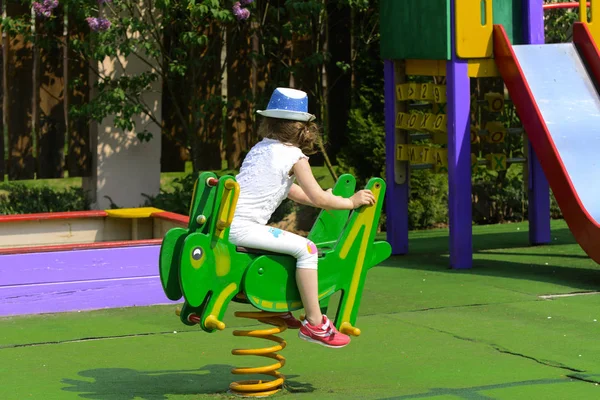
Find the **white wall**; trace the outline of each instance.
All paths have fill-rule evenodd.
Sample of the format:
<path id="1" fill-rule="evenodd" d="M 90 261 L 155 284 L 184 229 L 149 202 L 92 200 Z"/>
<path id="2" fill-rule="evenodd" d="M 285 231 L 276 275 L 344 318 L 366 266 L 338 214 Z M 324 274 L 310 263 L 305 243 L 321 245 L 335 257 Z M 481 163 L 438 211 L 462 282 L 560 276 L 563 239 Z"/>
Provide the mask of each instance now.
<path id="1" fill-rule="evenodd" d="M 91 209 L 109 209 L 111 203 L 107 196 L 119 207 L 136 207 L 142 205 L 146 199 L 142 194 L 155 195 L 159 193 L 160 183 L 161 128 L 144 116 L 140 116 L 135 119 L 136 125 L 140 131 L 146 129 L 154 135 L 150 142 L 142 143 L 136 136 L 136 132 L 125 132 L 113 126 L 113 117 L 105 118 L 100 124 L 94 123 L 90 125 L 92 153 L 97 152 L 93 158 L 91 176 L 83 179 L 83 188 L 88 192 L 92 202 Z M 106 58 L 102 63 L 98 63 L 97 68 L 102 75 L 117 77 L 123 74 L 136 74 L 151 68 L 134 56 L 127 58 L 121 57 L 117 59 Z M 161 122 L 161 90 L 162 83 L 159 79 L 151 92 L 145 95 L 144 101 L 150 107 L 155 118 Z M 91 94 L 94 95 L 94 81 L 97 77 L 92 73 L 90 77 Z"/>

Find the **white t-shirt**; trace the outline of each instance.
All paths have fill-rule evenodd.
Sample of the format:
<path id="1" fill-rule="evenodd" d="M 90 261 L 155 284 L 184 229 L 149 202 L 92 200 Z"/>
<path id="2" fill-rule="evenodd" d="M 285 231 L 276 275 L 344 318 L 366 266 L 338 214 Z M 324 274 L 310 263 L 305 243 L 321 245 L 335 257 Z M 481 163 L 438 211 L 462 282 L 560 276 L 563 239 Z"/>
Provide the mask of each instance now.
<path id="1" fill-rule="evenodd" d="M 309 159 L 298 147 L 284 144 L 276 140 L 265 138 L 254 146 L 245 157 L 236 179 L 240 186 L 240 194 L 234 216 L 233 225 L 241 224 L 245 222 L 266 224 L 275 210 L 287 196 L 295 178 L 290 172 L 293 166 L 302 158 Z"/>

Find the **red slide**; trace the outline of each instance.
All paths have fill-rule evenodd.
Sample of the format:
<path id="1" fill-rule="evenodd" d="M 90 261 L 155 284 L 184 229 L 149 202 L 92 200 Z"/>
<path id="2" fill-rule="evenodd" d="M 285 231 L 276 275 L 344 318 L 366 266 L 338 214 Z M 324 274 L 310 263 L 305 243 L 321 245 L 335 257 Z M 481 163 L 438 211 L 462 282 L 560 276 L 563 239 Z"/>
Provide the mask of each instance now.
<path id="1" fill-rule="evenodd" d="M 600 98 L 599 94 L 600 70 L 600 53 L 586 25 L 582 23 L 574 23 L 572 43 L 512 46 L 503 27 L 499 25 L 494 26 L 494 51 L 495 61 L 533 148 L 538 158 L 565 219 L 575 238 L 585 252 L 596 262 L 600 263 L 600 167 Z"/>

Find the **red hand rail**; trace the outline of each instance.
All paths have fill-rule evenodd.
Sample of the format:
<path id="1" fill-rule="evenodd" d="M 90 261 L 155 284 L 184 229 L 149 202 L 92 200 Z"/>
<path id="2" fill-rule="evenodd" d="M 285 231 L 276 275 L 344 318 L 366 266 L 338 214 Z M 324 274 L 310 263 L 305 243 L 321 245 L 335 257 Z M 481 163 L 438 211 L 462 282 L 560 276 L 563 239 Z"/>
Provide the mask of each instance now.
<path id="1" fill-rule="evenodd" d="M 562 3 L 554 3 L 544 4 L 543 7 L 544 10 L 562 9 L 575 8 L 579 8 L 579 2 L 564 2 Z M 590 6 L 590 2 L 587 2 L 588 7 Z"/>

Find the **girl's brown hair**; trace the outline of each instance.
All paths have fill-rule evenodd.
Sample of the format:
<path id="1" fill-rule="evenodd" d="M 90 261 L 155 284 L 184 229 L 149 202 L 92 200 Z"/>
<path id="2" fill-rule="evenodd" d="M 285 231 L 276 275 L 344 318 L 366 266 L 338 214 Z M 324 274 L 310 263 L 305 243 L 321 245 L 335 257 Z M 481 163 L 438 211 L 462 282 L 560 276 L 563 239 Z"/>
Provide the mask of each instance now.
<path id="1" fill-rule="evenodd" d="M 283 143 L 291 144 L 301 149 L 303 153 L 308 155 L 316 153 L 321 140 L 319 126 L 313 122 L 304 122 L 292 120 L 264 117 L 261 122 L 258 129 L 258 136 L 277 140 Z"/>

